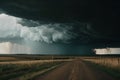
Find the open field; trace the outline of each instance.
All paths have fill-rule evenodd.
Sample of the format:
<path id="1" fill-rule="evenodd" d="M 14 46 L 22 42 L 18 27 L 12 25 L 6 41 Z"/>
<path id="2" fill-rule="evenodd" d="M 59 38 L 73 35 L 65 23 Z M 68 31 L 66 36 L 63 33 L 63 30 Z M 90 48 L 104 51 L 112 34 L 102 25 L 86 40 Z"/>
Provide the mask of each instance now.
<path id="1" fill-rule="evenodd" d="M 19 60 L 17 58 L 13 57 L 0 57 L 0 62 L 5 61 L 14 61 Z"/>
<path id="2" fill-rule="evenodd" d="M 51 60 L 56 59 L 54 60 L 67 59 L 72 59 L 76 57 L 72 56 L 59 56 L 53 55 L 55 56 L 49 55 L 24 55 L 20 54 L 22 55 L 0 55 L 0 62 L 9 61 L 23 61 L 36 60 Z"/>
<path id="3" fill-rule="evenodd" d="M 120 57 L 116 57 L 100 56 L 49 56 L 31 55 L 3 55 L 1 56 L 0 57 L 0 80 L 120 80 L 117 78 L 120 78 L 120 75 L 117 74 L 120 74 Z M 109 74 L 109 73 L 110 72 L 114 72 L 114 75 L 113 74 Z M 104 70 L 110 71 L 108 73 Z M 116 76 L 118 77 L 114 76 L 115 75 L 118 75 Z M 96 66 L 97 63 L 97 68 Z M 116 71 L 117 69 L 117 73 Z"/>
<path id="4" fill-rule="evenodd" d="M 84 57 L 83 59 L 87 61 L 88 61 L 98 64 L 108 67 L 118 69 L 120 69 L 120 57 Z"/>
<path id="5" fill-rule="evenodd" d="M 108 56 L 100 56 L 96 57 L 82 57 L 82 60 L 89 62 L 95 66 L 100 68 L 99 69 L 104 71 L 111 75 L 112 76 L 116 76 L 114 77 L 120 78 L 120 57 L 118 56 L 119 57 L 112 56 L 106 57 Z"/>
<path id="6" fill-rule="evenodd" d="M 58 56 L 37 56 L 33 55 L 35 56 L 29 55 L 3 55 L 1 56 L 0 57 L 0 80 L 2 79 L 3 80 L 26 80 L 34 78 L 34 77 L 44 73 L 55 68 L 61 64 L 63 64 L 64 63 L 72 60 L 73 59 L 65 56 L 60 56 L 62 57 Z"/>
<path id="7" fill-rule="evenodd" d="M 61 63 L 62 62 L 56 62 L 50 63 L 52 62 L 47 62 L 45 63 L 34 63 L 30 64 L 32 63 L 28 64 L 21 64 L 23 63 L 19 64 L 6 64 L 0 65 L 0 79 L 5 80 L 11 79 L 11 80 L 15 79 L 16 80 L 20 79 L 18 80 L 24 80 L 29 79 L 30 76 L 34 74 L 35 76 L 38 75 L 40 74 L 38 73 L 42 73 L 39 71 L 42 71 L 46 69 L 50 68 L 57 65 Z M 31 78 L 34 77 L 33 75 Z"/>

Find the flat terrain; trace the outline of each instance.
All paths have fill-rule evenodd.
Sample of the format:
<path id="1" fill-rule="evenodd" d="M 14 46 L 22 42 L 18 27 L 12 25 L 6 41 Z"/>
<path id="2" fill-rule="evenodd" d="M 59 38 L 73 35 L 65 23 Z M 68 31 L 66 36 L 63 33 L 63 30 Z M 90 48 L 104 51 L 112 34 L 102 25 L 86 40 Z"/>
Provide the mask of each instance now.
<path id="1" fill-rule="evenodd" d="M 49 56 L 31 55 L 1 55 L 0 58 L 0 80 L 120 80 L 120 57 L 118 56 L 81 56 L 83 57 L 75 56 Z"/>
<path id="2" fill-rule="evenodd" d="M 88 63 L 86 63 L 80 60 L 75 60 L 71 62 L 67 62 L 62 65 L 62 66 L 55 69 L 45 74 L 35 78 L 35 80 L 118 80 L 120 79 L 116 79 L 110 75 L 105 72 L 100 70 L 99 68 L 95 67 Z"/>

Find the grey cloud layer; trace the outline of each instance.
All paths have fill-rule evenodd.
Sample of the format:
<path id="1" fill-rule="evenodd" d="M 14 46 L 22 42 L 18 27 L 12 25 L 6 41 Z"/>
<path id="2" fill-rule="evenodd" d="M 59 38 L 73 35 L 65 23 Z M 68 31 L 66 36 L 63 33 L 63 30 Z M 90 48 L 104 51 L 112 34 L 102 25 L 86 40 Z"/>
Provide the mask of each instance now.
<path id="1" fill-rule="evenodd" d="M 60 24 L 46 24 L 44 25 L 43 25 L 35 27 L 22 27 L 20 37 L 21 37 L 35 41 L 44 41 L 48 43 L 50 43 L 60 41 L 65 42 L 71 39 L 72 38 L 74 38 L 74 33 L 73 33 L 69 31 L 73 28 L 68 26 L 63 27 L 62 28 Z"/>
<path id="2" fill-rule="evenodd" d="M 9 16 L 5 14 L 0 14 L 0 38 L 13 38 L 18 37 L 29 40 L 36 41 L 44 41 L 48 43 L 57 42 L 69 42 L 70 39 L 75 38 L 75 35 L 77 35 L 70 30 L 72 30 L 72 26 L 70 26 L 63 24 L 55 23 L 51 24 L 47 23 L 49 24 L 41 24 L 37 22 L 33 21 L 30 21 L 31 22 L 27 25 L 18 23 L 21 22 L 22 22 L 22 19 L 11 16 Z M 29 22 L 28 20 L 24 20 L 23 19 L 23 23 L 25 23 L 24 21 L 28 21 L 27 23 Z M 33 24 L 33 27 L 32 27 L 28 25 Z"/>

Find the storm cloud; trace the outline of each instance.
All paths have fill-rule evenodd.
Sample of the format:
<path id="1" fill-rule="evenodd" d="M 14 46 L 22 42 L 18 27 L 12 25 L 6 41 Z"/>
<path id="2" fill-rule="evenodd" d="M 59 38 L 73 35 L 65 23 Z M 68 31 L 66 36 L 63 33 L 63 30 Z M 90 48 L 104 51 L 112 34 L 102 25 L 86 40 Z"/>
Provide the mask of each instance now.
<path id="1" fill-rule="evenodd" d="M 69 43 L 69 39 L 70 41 L 71 39 L 76 37 L 77 34 L 73 33 L 72 30 L 72 26 L 69 26 L 65 24 L 56 23 L 50 24 L 51 23 L 45 24 L 41 24 L 37 22 L 33 21 L 29 21 L 29 24 L 20 24 L 20 22 L 25 22 L 23 21 L 25 20 L 21 21 L 23 20 L 20 18 L 18 18 L 4 14 L 1 14 L 0 17 L 0 38 L 14 38 L 18 37 L 29 40 L 36 41 L 43 41 L 49 43 L 58 42 Z M 33 24 L 33 27 L 32 27 L 28 25 Z M 25 21 L 27 21 L 26 19 Z M 8 28 L 9 27 L 11 28 Z"/>
<path id="2" fill-rule="evenodd" d="M 103 1 L 89 0 L 62 0 L 58 1 L 54 0 L 50 1 L 50 0 L 45 1 L 43 0 L 32 0 L 28 1 L 22 0 L 2 0 L 0 4 L 1 13 L 2 12 L 3 12 L 7 14 L 23 18 L 22 21 L 17 21 L 23 26 L 28 26 L 23 29 L 25 29 L 29 31 L 25 32 L 25 35 L 20 35 L 21 37 L 28 36 L 27 38 L 29 38 L 33 35 L 35 35 L 36 36 L 37 34 L 42 35 L 46 36 L 42 40 L 43 37 L 41 36 L 40 41 L 44 41 L 44 40 L 51 43 L 51 42 L 62 41 L 64 42 L 63 40 L 63 36 L 61 35 L 64 35 L 65 42 L 68 40 L 73 39 L 74 39 L 73 36 L 77 34 L 77 39 L 72 42 L 88 43 L 95 42 L 100 43 L 104 42 L 106 43 L 110 43 L 118 41 L 120 41 L 120 39 L 118 36 L 120 35 L 119 28 L 119 21 L 118 21 L 120 17 L 120 5 L 119 7 L 120 2 L 117 0 L 111 1 L 107 1 L 101 2 Z M 43 26 L 45 27 L 41 29 L 44 31 L 49 30 L 47 33 L 44 33 L 42 34 L 37 31 L 37 29 L 40 29 L 40 25 L 42 28 Z M 57 39 L 55 37 L 57 33 L 61 33 Z M 61 28 L 65 33 L 64 34 L 60 32 Z M 35 40 L 39 41 L 37 37 L 35 37 L 34 36 Z M 31 35 L 28 35 L 29 32 L 32 32 Z M 47 37 L 49 32 L 49 38 L 45 38 Z M 66 35 L 70 36 L 70 38 L 69 39 Z M 59 26 L 59 29 L 55 26 Z M 56 33 L 56 34 L 53 32 L 54 30 Z M 33 28 L 33 27 L 37 27 L 38 28 Z M 34 31 L 32 30 L 30 29 L 34 29 Z M 53 36 L 54 34 L 54 38 L 53 40 Z M 36 35 L 35 30 L 37 33 Z M 24 31 L 25 30 L 21 31 L 24 32 Z M 27 28 L 30 27 L 32 28 Z M 72 29 L 71 27 L 72 25 Z"/>
<path id="3" fill-rule="evenodd" d="M 34 45 L 34 52 L 38 53 L 38 52 L 43 50 L 43 52 L 45 51 L 42 47 L 41 49 L 41 44 L 45 45 L 45 49 L 46 49 L 46 45 L 50 47 L 54 45 L 56 45 L 52 48 L 49 48 L 48 51 L 53 50 L 53 54 L 55 49 L 64 53 L 70 52 L 73 54 L 74 52 L 79 53 L 84 53 L 88 54 L 91 50 L 95 48 L 116 47 L 120 47 L 120 33 L 119 29 L 120 9 L 120 1 L 118 0 L 107 1 L 85 0 L 56 0 L 28 0 L 30 1 L 24 0 L 1 0 L 0 5 L 0 41 L 7 41 L 20 43 L 24 44 L 24 40 L 26 44 L 27 43 Z M 50 45 L 46 43 L 51 43 Z M 55 47 L 59 47 L 59 49 L 57 48 Z M 37 46 L 38 48 L 35 47 Z"/>

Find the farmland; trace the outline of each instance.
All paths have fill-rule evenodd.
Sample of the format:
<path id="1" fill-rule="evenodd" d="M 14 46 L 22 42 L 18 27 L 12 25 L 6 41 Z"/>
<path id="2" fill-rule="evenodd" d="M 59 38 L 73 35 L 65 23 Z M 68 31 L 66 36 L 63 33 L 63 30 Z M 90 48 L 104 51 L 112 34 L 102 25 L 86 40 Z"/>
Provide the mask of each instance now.
<path id="1" fill-rule="evenodd" d="M 120 57 L 84 57 L 83 59 L 87 61 L 88 61 L 98 64 L 111 68 L 120 69 Z"/>
<path id="2" fill-rule="evenodd" d="M 67 61 L 71 61 L 71 59 L 67 59 L 67 57 L 61 57 L 55 56 L 57 57 L 47 56 L 42 57 L 40 56 L 33 56 L 17 55 L 18 56 L 14 55 L 10 56 L 11 55 L 4 55 L 6 56 L 1 56 L 0 59 L 0 79 L 5 80 L 25 80 L 34 78 L 34 77 L 39 75 L 43 73 L 53 69 L 60 65 L 62 62 L 62 64 Z"/>
<path id="3" fill-rule="evenodd" d="M 100 79 L 106 80 L 118 80 L 119 77 L 120 79 L 120 57 L 118 56 L 60 56 L 53 55 L 55 56 L 48 55 L 50 56 L 43 55 L 45 56 L 37 55 L 1 55 L 0 58 L 0 80 L 102 80 Z M 109 73 L 113 73 L 114 74 L 109 74 Z M 113 76 L 116 75 L 118 76 Z M 100 74 L 102 75 L 99 75 Z M 104 76 L 104 79 L 103 78 Z"/>
<path id="4" fill-rule="evenodd" d="M 93 64 L 98 67 L 99 67 L 99 69 L 103 70 L 108 73 L 112 75 L 113 76 L 118 77 L 116 78 L 120 78 L 120 57 L 118 56 L 119 57 L 113 56 L 108 56 L 110 57 L 106 56 L 99 56 L 95 57 L 82 57 L 82 60 L 87 61 L 89 64 L 89 62 Z"/>

